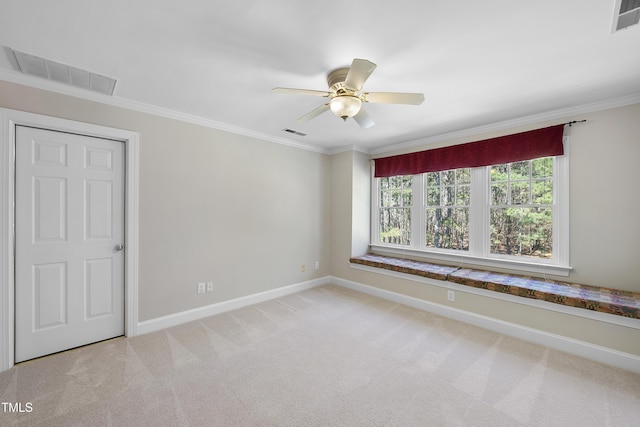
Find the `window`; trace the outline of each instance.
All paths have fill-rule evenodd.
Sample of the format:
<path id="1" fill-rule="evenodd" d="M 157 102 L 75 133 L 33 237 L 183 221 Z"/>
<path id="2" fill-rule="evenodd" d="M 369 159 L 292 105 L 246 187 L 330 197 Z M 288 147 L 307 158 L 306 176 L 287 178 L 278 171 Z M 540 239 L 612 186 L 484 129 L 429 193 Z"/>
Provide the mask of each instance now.
<path id="1" fill-rule="evenodd" d="M 372 244 L 377 251 L 401 254 L 425 254 L 432 258 L 533 271 L 567 275 L 569 270 L 568 261 L 568 156 L 556 156 L 473 168 L 465 168 L 411 175 L 373 178 L 374 194 Z"/>
<path id="2" fill-rule="evenodd" d="M 490 184 L 490 212 L 489 216 L 490 232 L 490 254 L 496 254 L 549 259 L 553 257 L 553 159 L 549 157 L 539 159 L 492 166 L 489 170 Z"/>
<path id="3" fill-rule="evenodd" d="M 402 245 L 411 245 L 411 222 L 412 200 L 412 176 L 397 176 L 392 177 L 379 178 L 380 197 L 379 218 L 379 242 Z"/>
<path id="4" fill-rule="evenodd" d="M 426 234 L 425 247 L 430 248 L 442 248 L 469 251 L 469 230 L 471 183 L 470 168 L 463 168 L 454 170 L 426 173 L 426 195 L 425 202 L 426 215 L 425 228 Z"/>

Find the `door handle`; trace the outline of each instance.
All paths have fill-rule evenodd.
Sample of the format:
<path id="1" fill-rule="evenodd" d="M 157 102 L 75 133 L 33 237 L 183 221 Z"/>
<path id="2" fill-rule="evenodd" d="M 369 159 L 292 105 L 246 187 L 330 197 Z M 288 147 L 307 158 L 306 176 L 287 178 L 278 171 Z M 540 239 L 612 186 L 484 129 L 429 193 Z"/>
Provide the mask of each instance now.
<path id="1" fill-rule="evenodd" d="M 114 251 L 117 252 L 122 251 L 124 248 L 125 247 L 121 244 L 119 244 L 114 247 Z"/>

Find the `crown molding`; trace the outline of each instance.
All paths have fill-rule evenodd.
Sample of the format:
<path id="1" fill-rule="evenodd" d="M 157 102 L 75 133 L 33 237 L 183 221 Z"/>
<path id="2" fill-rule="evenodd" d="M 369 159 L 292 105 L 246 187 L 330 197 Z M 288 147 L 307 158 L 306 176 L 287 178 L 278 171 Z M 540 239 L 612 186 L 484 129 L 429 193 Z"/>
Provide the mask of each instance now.
<path id="1" fill-rule="evenodd" d="M 456 139 L 478 135 L 551 120 L 562 119 L 572 116 L 600 111 L 640 103 L 640 93 L 635 93 L 626 96 L 605 100 L 590 103 L 522 117 L 452 132 L 406 142 L 374 148 L 368 151 L 371 155 L 384 154 L 391 152 L 420 147 L 438 142 L 449 141 Z"/>
<path id="2" fill-rule="evenodd" d="M 357 145 L 349 145 L 331 149 L 327 149 L 286 139 L 277 137 L 226 123 L 115 96 L 110 96 L 85 90 L 55 82 L 23 75 L 22 73 L 0 70 L 0 80 L 100 103 L 188 123 L 300 149 L 318 153 L 331 155 L 349 151 L 355 151 L 374 156 L 391 152 L 415 148 L 439 142 L 468 137 L 551 120 L 562 119 L 571 116 L 599 111 L 633 104 L 640 103 L 640 92 L 620 97 L 551 111 L 442 134 L 420 139 L 368 149 Z"/>
<path id="3" fill-rule="evenodd" d="M 368 148 L 357 145 L 347 145 L 331 149 L 325 151 L 325 154 L 331 155 L 338 154 L 345 152 L 358 152 L 369 155 L 372 152 Z"/>
<path id="4" fill-rule="evenodd" d="M 249 137 L 327 155 L 327 150 L 316 146 L 292 141 L 284 138 L 279 138 L 237 126 L 157 106 L 114 96 L 110 96 L 77 88 L 52 81 L 26 76 L 20 73 L 0 70 L 0 79 L 9 82 L 86 100 L 166 118 Z"/>

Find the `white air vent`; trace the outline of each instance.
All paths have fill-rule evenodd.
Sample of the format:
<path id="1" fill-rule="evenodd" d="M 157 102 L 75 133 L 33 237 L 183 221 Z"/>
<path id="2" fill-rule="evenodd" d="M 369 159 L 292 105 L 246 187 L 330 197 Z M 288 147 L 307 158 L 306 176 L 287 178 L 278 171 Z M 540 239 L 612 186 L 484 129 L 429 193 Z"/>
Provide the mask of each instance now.
<path id="1" fill-rule="evenodd" d="M 108 95 L 112 95 L 116 84 L 116 80 L 111 78 L 100 75 L 64 64 L 15 50 L 12 50 L 20 69 L 23 74 L 39 77 L 80 88 L 97 92 Z"/>
<path id="2" fill-rule="evenodd" d="M 612 32 L 615 32 L 637 24 L 640 22 L 640 0 L 616 0 L 616 2 Z"/>

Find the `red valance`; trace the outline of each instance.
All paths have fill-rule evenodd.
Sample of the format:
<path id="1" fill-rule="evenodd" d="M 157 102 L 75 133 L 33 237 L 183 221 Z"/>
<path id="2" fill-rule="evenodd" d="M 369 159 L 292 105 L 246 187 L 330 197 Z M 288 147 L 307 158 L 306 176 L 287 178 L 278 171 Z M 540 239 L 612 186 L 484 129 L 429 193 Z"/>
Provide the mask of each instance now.
<path id="1" fill-rule="evenodd" d="M 470 143 L 417 152 L 375 159 L 375 177 L 385 177 L 401 175 L 409 175 L 453 169 L 471 167 L 478 167 L 533 159 L 542 157 L 562 155 L 564 151 L 563 146 L 563 138 L 564 124 Z"/>

